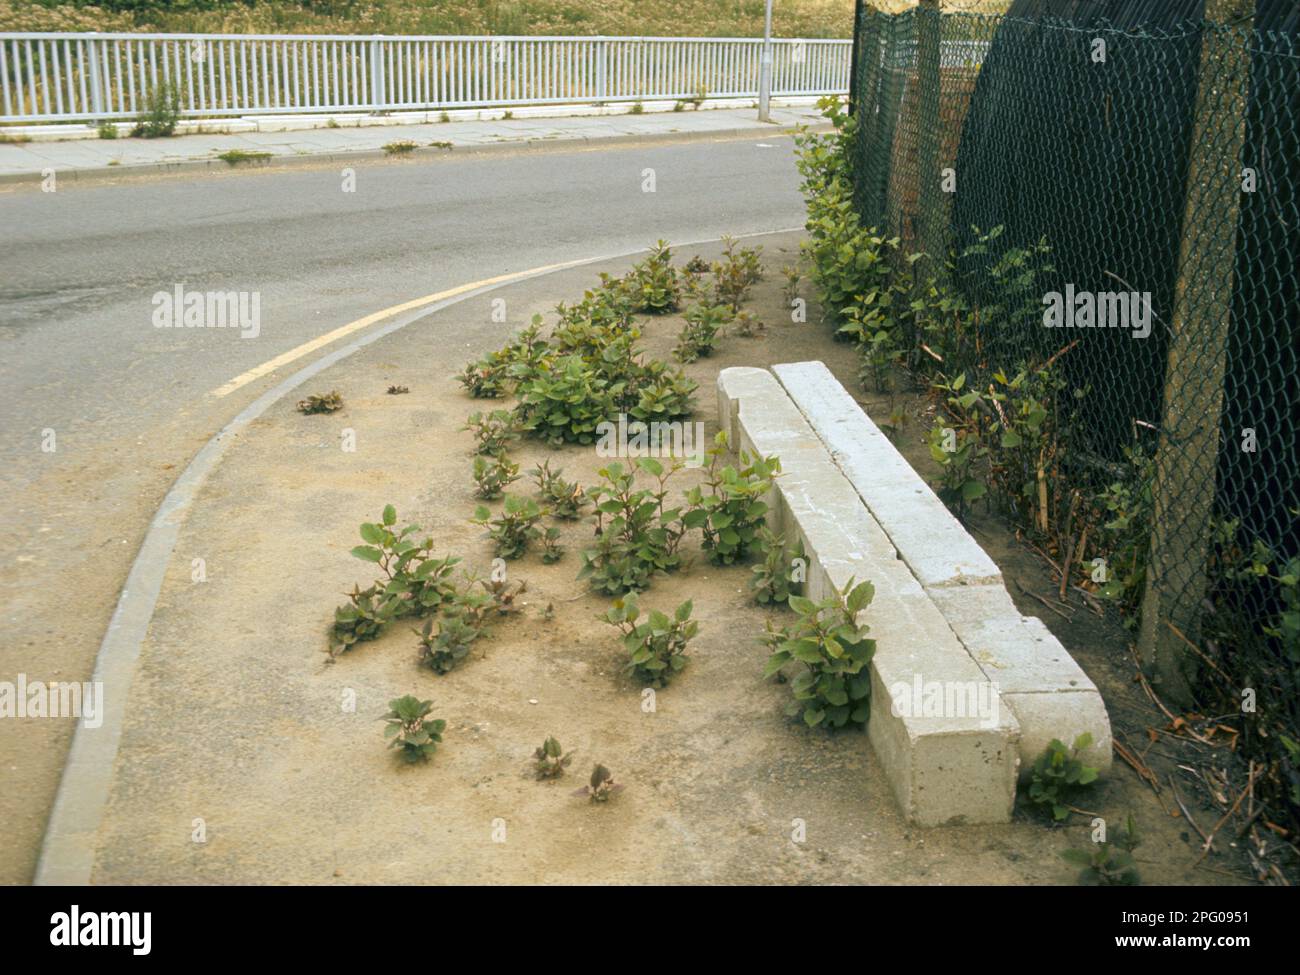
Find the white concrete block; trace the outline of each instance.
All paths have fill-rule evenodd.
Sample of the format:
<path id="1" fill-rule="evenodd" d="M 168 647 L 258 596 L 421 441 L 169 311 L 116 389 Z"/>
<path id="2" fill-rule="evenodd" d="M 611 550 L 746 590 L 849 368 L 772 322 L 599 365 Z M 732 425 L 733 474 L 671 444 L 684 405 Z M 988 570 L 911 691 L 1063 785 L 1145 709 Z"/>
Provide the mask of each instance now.
<path id="1" fill-rule="evenodd" d="M 773 366 L 773 371 L 878 522 L 976 664 L 1015 713 L 1021 730 L 1020 756 L 1022 776 L 1054 737 L 1069 745 L 1085 730 L 1094 738 L 1083 760 L 1105 771 L 1112 765 L 1111 731 L 1104 703 L 1094 684 L 1040 619 L 1020 614 L 1006 590 L 998 568 L 820 361 Z"/>
<path id="2" fill-rule="evenodd" d="M 775 521 L 790 541 L 801 540 L 809 563 L 806 593 L 819 600 L 852 581 L 871 580 L 877 595 L 862 617 L 878 646 L 872 663 L 873 697 L 868 733 L 902 810 L 910 821 L 925 825 L 1008 821 L 1013 806 L 1018 762 L 1019 729 L 1014 717 L 903 562 L 854 489 L 778 382 L 763 369 L 734 368 L 723 370 L 718 379 L 720 426 L 730 433 L 733 445 L 781 458 L 783 471 L 776 484 Z M 925 708 L 925 688 L 947 692 L 956 707 Z"/>
<path id="3" fill-rule="evenodd" d="M 772 370 L 898 549 L 903 558 L 924 586 L 974 584 L 1001 580 L 1000 570 L 820 361 L 775 365 Z"/>

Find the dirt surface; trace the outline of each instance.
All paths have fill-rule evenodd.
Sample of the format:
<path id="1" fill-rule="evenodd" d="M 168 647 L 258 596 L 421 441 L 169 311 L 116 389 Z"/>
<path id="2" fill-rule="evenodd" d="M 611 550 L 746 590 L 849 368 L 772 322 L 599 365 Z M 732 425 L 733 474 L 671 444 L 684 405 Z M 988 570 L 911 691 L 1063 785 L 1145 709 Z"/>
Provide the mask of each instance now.
<path id="1" fill-rule="evenodd" d="M 534 552 L 510 564 L 511 577 L 529 583 L 523 612 L 498 624 L 457 670 L 442 678 L 416 665 L 416 638 L 406 622 L 330 664 L 325 653 L 327 624 L 344 591 L 373 579 L 372 567 L 348 556 L 361 521 L 376 520 L 386 502 L 429 531 L 439 552 L 454 552 L 485 574 L 493 555 L 480 527 L 467 522 L 475 507 L 466 414 L 493 404 L 470 399 L 452 379 L 466 361 L 496 346 L 531 317 L 573 297 L 619 263 L 548 276 L 443 310 L 347 358 L 303 392 L 338 390 L 347 406 L 335 415 L 304 417 L 283 401 L 247 430 L 206 485 L 180 537 L 135 680 L 93 878 L 98 883 L 794 883 L 1052 884 L 1073 882 L 1059 851 L 1088 841 L 1087 820 L 1051 829 L 1024 814 L 1008 825 L 922 830 L 903 823 L 864 734 L 811 731 L 782 716 L 788 688 L 760 678 L 766 654 L 756 640 L 767 614 L 747 597 L 748 566 L 718 570 L 697 554 L 690 571 L 655 581 L 641 605 L 669 609 L 691 597 L 701 627 L 687 669 L 644 710 L 641 688 L 624 677 L 617 633 L 595 618 L 608 606 L 574 579 L 590 524 L 566 525 L 564 560 L 546 567 Z M 721 367 L 822 358 L 850 389 L 857 368 L 851 353 L 817 324 L 790 324 L 780 296 L 780 267 L 796 259 L 798 236 L 762 237 L 767 273 L 750 304 L 770 326 L 763 338 L 726 337 L 713 357 L 687 367 L 700 386 L 696 415 L 710 438 L 716 430 L 713 381 Z M 1132 810 L 1148 839 L 1138 854 L 1147 883 L 1225 883 L 1232 877 L 1192 867 L 1195 856 L 1148 788 L 1119 763 L 1088 806 L 1114 823 Z M 406 766 L 385 748 L 379 719 L 390 699 L 409 693 L 429 700 L 448 725 L 443 744 L 430 764 Z M 549 449 L 527 442 L 511 452 L 524 472 L 545 458 L 588 485 L 603 462 L 592 448 Z M 1080 660 L 1109 700 L 1128 708 L 1132 692 L 1105 667 L 1124 648 L 1100 632 Z M 532 779 L 530 753 L 551 733 L 578 756 L 568 777 L 552 784 Z M 625 790 L 605 807 L 571 796 L 596 760 L 610 766 Z M 644 321 L 647 351 L 666 358 L 682 321 L 672 316 Z M 493 297 L 506 297 L 509 324 L 491 323 Z M 978 536 L 1000 563 L 1012 552 Z M 688 469 L 673 482 L 682 491 L 700 475 Z M 194 560 L 203 558 L 207 581 L 193 582 Z M 339 448 L 345 431 L 355 432 L 356 452 Z M 394 382 L 411 388 L 407 395 L 385 395 Z"/>

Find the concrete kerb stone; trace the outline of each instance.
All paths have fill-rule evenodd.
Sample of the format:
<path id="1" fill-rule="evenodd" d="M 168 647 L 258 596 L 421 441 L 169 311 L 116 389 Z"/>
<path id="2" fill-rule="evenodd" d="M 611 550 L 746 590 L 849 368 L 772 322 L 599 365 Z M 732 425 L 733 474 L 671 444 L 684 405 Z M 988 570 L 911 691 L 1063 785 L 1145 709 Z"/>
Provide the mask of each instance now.
<path id="1" fill-rule="evenodd" d="M 1026 776 L 1033 762 L 1055 738 L 1069 746 L 1084 731 L 1092 736 L 1092 744 L 1080 754 L 1083 761 L 1104 771 L 1113 763 L 1109 719 L 1098 689 L 1040 619 L 1022 615 L 1011 601 L 998 568 L 821 362 L 774 365 L 773 372 L 836 463 L 984 674 L 997 685 L 1019 720 L 1021 773 Z"/>
<path id="2" fill-rule="evenodd" d="M 774 527 L 785 532 L 788 542 L 801 541 L 808 561 L 806 591 L 810 598 L 821 600 L 853 581 L 871 580 L 877 594 L 860 621 L 867 624 L 878 646 L 872 662 L 873 703 L 867 734 L 906 818 L 921 825 L 1006 822 L 1011 816 L 1017 775 L 1019 727 L 1009 707 L 1002 707 L 999 692 L 976 665 L 907 567 L 790 398 L 771 374 L 760 368 L 723 369 L 718 378 L 719 419 L 734 448 L 780 457 L 783 468 L 771 495 Z M 921 698 L 928 687 L 984 694 L 981 709 L 969 693 L 957 708 L 922 708 Z"/>

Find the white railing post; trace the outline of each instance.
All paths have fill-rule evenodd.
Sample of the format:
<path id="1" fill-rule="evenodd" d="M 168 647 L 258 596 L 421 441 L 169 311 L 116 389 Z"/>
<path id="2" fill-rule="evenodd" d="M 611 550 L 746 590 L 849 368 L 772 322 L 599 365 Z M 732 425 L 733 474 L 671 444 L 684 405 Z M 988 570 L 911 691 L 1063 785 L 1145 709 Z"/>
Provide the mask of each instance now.
<path id="1" fill-rule="evenodd" d="M 90 88 L 92 112 L 96 115 L 100 115 L 104 112 L 102 92 L 102 82 L 100 52 L 100 44 L 97 39 L 92 38 L 87 41 L 87 68 L 90 72 Z"/>
<path id="2" fill-rule="evenodd" d="M 596 73 L 596 99 L 599 103 L 604 101 L 607 93 L 606 86 L 606 53 L 605 42 L 603 38 L 595 41 Z"/>
<path id="3" fill-rule="evenodd" d="M 371 38 L 370 45 L 371 75 L 371 106 L 373 111 L 377 113 L 383 110 L 387 99 L 383 58 L 384 54 L 383 47 L 382 34 Z"/>

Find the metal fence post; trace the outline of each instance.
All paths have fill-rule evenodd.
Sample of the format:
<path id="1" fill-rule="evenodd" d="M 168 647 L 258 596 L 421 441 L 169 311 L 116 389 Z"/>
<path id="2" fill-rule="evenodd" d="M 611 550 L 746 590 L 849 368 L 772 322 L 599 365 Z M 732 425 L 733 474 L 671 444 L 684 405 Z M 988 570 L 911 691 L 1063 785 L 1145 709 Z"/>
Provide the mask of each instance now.
<path id="1" fill-rule="evenodd" d="M 758 112 L 758 120 L 764 122 L 770 122 L 770 100 L 772 84 L 773 62 L 773 51 L 771 37 L 772 0 L 767 0 L 765 7 L 765 16 L 764 39 L 760 65 L 759 103 Z"/>

